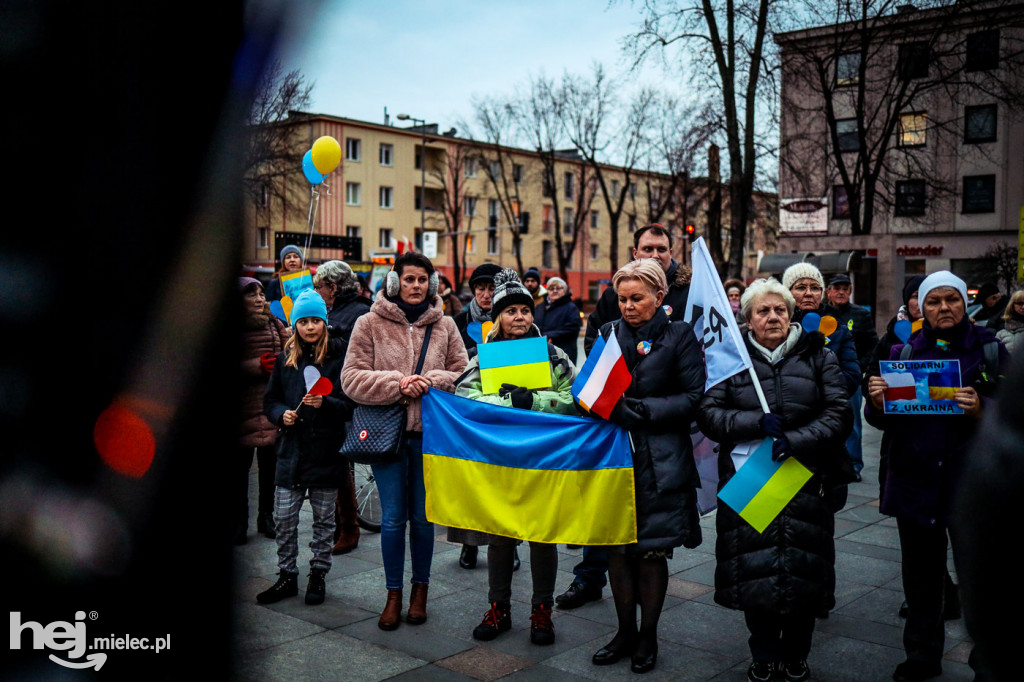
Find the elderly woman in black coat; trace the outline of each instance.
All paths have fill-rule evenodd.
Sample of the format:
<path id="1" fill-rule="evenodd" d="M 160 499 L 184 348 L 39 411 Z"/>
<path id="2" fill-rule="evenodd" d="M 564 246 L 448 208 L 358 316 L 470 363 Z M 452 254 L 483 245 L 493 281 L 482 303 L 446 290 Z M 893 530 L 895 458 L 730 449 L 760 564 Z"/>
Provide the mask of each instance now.
<path id="1" fill-rule="evenodd" d="M 747 349 L 771 414 L 763 412 L 750 372 L 742 372 L 710 388 L 702 401 L 699 419 L 701 431 L 721 445 L 719 457 L 720 488 L 736 473 L 732 451 L 740 443 L 774 437 L 773 458 L 778 461 L 791 456 L 813 472 L 812 477 L 761 534 L 729 507 L 720 505 L 717 515 L 715 602 L 744 612 L 750 635 L 749 643 L 753 660 L 747 678 L 754 682 L 771 680 L 776 672 L 787 681 L 807 680 L 811 674 L 807 665 L 816 613 L 834 606 L 834 517 L 826 494 L 845 454 L 843 445 L 853 423 L 840 364 L 819 332 L 808 334 L 790 320 L 796 306 L 792 293 L 772 278 L 753 282 L 742 296 L 741 311 L 748 324 Z"/>
<path id="2" fill-rule="evenodd" d="M 618 621 L 618 631 L 612 641 L 592 656 L 595 665 L 610 664 L 629 654 L 632 658 L 631 671 L 644 674 L 654 668 L 657 657 L 657 626 L 666 593 L 668 577 L 667 560 L 676 546 L 697 547 L 701 539 L 695 492 L 699 482 L 688 429 L 695 416 L 704 387 L 705 371 L 700 348 L 690 325 L 681 321 L 671 322 L 661 306 L 668 287 L 664 272 L 655 259 L 631 261 L 614 275 L 613 283 L 623 318 L 603 325 L 599 332 L 606 341 L 614 333 L 633 380 L 611 413 L 610 420 L 628 430 L 633 444 L 637 543 L 609 549 L 609 575 Z M 637 631 L 636 608 L 640 606 L 641 624 Z"/>

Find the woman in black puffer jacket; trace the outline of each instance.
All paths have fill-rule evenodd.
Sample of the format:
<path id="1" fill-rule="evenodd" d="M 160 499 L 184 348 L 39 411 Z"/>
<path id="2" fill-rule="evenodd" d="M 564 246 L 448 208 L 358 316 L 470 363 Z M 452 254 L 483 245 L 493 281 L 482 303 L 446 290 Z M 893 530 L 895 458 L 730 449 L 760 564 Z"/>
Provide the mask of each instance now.
<path id="1" fill-rule="evenodd" d="M 740 373 L 708 390 L 702 402 L 699 419 L 701 431 L 722 445 L 719 456 L 720 489 L 736 474 L 731 452 L 736 444 L 774 437 L 773 456 L 778 461 L 791 455 L 814 474 L 763 533 L 759 533 L 728 506 L 720 505 L 717 515 L 715 602 L 744 612 L 751 633 L 750 644 L 753 660 L 747 675 L 750 680 L 769 680 L 777 668 L 789 681 L 809 678 L 807 662 L 816 613 L 834 606 L 834 518 L 826 493 L 845 453 L 843 445 L 853 425 L 843 375 L 835 355 L 825 348 L 821 333 L 808 334 L 789 320 L 796 306 L 792 294 L 774 279 L 755 281 L 742 296 L 742 312 L 750 328 L 746 340 L 750 357 L 772 414 L 764 414 L 749 372 Z"/>
<path id="2" fill-rule="evenodd" d="M 667 588 L 668 575 L 667 562 L 676 546 L 695 547 L 702 541 L 695 493 L 699 482 L 690 439 L 690 423 L 695 419 L 706 377 L 700 349 L 690 324 L 670 321 L 662 306 L 668 286 L 663 269 L 651 258 L 627 263 L 612 279 L 623 318 L 603 325 L 599 331 L 604 340 L 615 334 L 632 381 L 608 419 L 628 430 L 633 446 L 637 543 L 609 548 L 609 574 L 619 627 L 614 639 L 593 656 L 594 665 L 612 664 L 626 655 L 632 655 L 632 672 L 645 673 L 654 668 L 657 656 L 657 625 Z M 641 626 L 637 633 L 636 610 L 640 606 Z"/>

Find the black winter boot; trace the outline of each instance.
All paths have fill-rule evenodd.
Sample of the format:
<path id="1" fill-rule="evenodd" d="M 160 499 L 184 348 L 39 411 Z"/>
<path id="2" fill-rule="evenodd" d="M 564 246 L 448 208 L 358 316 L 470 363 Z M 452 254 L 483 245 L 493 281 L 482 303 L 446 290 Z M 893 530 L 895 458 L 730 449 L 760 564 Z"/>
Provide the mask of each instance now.
<path id="1" fill-rule="evenodd" d="M 257 595 L 257 602 L 261 604 L 269 604 L 277 602 L 285 598 L 296 596 L 298 593 L 298 587 L 297 582 L 298 574 L 280 571 L 278 580 L 273 586 Z"/>
<path id="2" fill-rule="evenodd" d="M 322 569 L 312 568 L 309 575 L 309 579 L 305 596 L 305 603 L 308 605 L 318 605 L 323 603 L 325 599 L 325 576 L 328 570 Z"/>

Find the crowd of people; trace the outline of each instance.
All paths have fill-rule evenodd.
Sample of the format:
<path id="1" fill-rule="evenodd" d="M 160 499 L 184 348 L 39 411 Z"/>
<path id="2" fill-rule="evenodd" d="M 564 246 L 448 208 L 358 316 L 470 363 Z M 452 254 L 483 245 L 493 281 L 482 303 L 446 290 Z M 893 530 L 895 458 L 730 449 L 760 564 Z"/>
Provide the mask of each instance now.
<path id="1" fill-rule="evenodd" d="M 861 416 L 883 433 L 879 475 L 881 512 L 897 519 L 903 570 L 906 660 L 894 670 L 894 680 L 919 681 L 941 674 L 945 618 L 960 605 L 945 562 L 950 540 L 955 557 L 964 542 L 951 524 L 960 476 L 973 438 L 1024 331 L 1024 291 L 997 301 L 985 287 L 984 326 L 969 318 L 967 284 L 948 270 L 911 278 L 902 292 L 903 305 L 879 339 L 869 310 L 851 302 L 851 279 L 841 272 L 828 281 L 812 263 L 794 263 L 780 277 L 722 283 L 753 367 L 707 388 L 703 350 L 684 317 L 692 272 L 671 258 L 671 234 L 655 223 L 634 232 L 633 259 L 619 270 L 587 319 L 583 358 L 576 354 L 583 319 L 565 280 L 554 276 L 543 285 L 535 267 L 522 274 L 487 263 L 475 268 L 467 281 L 473 298 L 464 302 L 422 253 L 401 253 L 372 302 L 349 265 L 337 260 L 322 263 L 308 288 L 293 301 L 288 326 L 269 312 L 268 299 L 282 294 L 275 278 L 265 293 L 258 279 L 239 280 L 244 316 L 242 371 L 246 377 L 232 530 L 235 543 L 245 543 L 248 529 L 248 474 L 255 454 L 259 467 L 257 530 L 278 542 L 278 581 L 255 598 L 263 605 L 298 595 L 298 511 L 307 498 L 314 514 L 306 604 L 322 604 L 333 556 L 352 551 L 359 539 L 351 468 L 338 452 L 356 405 L 405 405 L 407 411 L 398 461 L 373 466 L 382 509 L 381 542 L 386 594 L 378 625 L 384 630 L 425 623 L 435 532 L 426 515 L 421 400 L 433 389 L 509 408 L 583 416 L 570 391 L 578 369 L 599 339 L 617 341 L 632 380 L 607 419 L 628 432 L 632 451 L 637 541 L 623 546 L 585 546 L 568 589 L 556 596 L 557 546 L 528 539 L 532 583 L 530 640 L 540 646 L 555 642 L 552 608 L 572 609 L 600 599 L 610 584 L 617 622 L 616 635 L 592 656 L 594 666 L 628 659 L 635 674 L 653 670 L 658 658 L 657 626 L 668 588 L 668 559 L 702 543 L 696 492 L 700 482 L 690 439 L 696 429 L 718 444 L 719 489 L 745 464 L 750 443 L 770 439 L 773 461 L 797 460 L 811 476 L 763 531 L 756 530 L 737 510 L 720 503 L 716 516 L 715 602 L 743 613 L 752 661 L 746 676 L 754 682 L 807 680 L 815 621 L 835 606 L 835 513 L 845 505 L 847 484 L 862 480 Z M 896 415 L 884 409 L 887 385 L 879 360 L 959 360 L 961 380 L 949 396 L 963 414 Z M 471 570 L 486 545 L 489 606 L 471 636 L 488 642 L 511 628 L 512 580 L 523 540 L 452 527 L 447 539 L 462 546 L 458 565 Z M 546 336 L 551 387 L 535 390 L 506 383 L 495 393 L 483 392 L 478 345 Z M 302 250 L 289 246 L 281 251 L 282 274 L 302 268 Z M 309 370 L 331 381 L 329 391 L 310 390 Z M 406 543 L 412 560 L 408 604 L 404 600 Z M 981 680 L 985 661 L 969 661 Z"/>

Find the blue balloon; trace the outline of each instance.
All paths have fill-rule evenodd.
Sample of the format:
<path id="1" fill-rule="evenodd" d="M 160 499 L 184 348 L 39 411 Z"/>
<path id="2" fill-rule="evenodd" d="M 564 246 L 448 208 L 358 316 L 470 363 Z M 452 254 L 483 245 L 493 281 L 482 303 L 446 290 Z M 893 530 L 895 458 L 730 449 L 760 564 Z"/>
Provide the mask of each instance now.
<path id="1" fill-rule="evenodd" d="M 896 336 L 902 341 L 906 343 L 913 331 L 912 321 L 904 319 L 896 322 L 893 330 Z"/>
<path id="2" fill-rule="evenodd" d="M 801 321 L 801 325 L 805 331 L 809 333 L 818 331 L 821 322 L 821 318 L 819 314 L 812 312 L 805 315 Z"/>
<path id="3" fill-rule="evenodd" d="M 312 160 L 312 150 L 308 150 L 303 158 L 302 167 L 306 178 L 312 185 L 320 185 L 326 177 L 317 170 Z"/>

